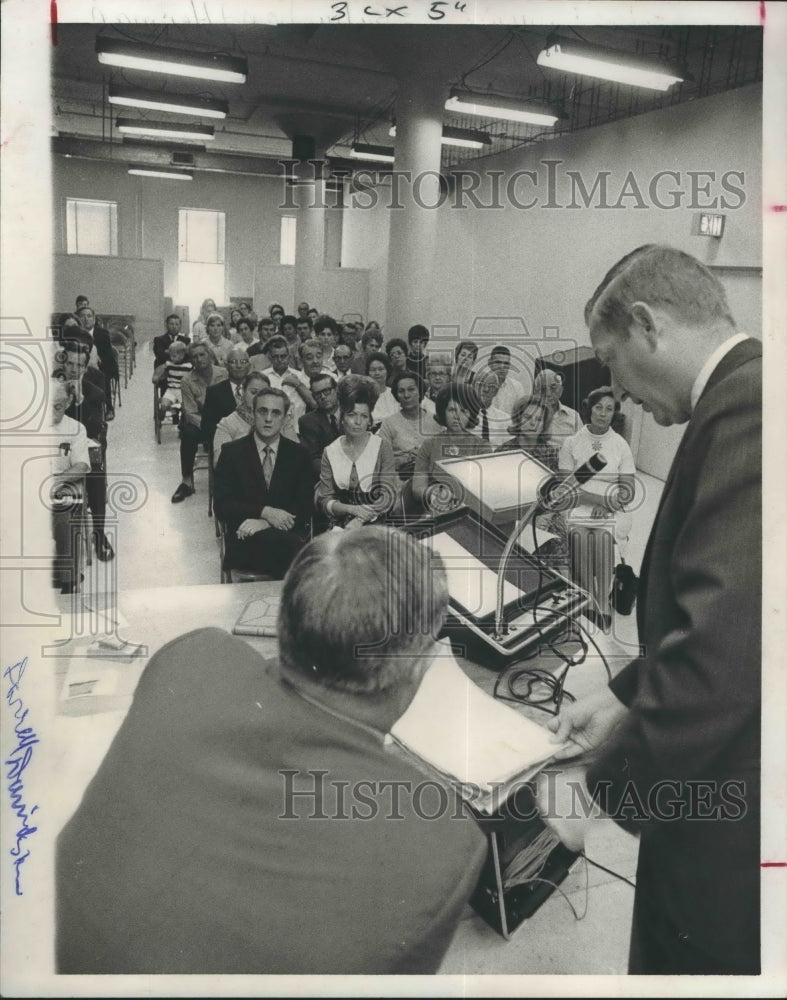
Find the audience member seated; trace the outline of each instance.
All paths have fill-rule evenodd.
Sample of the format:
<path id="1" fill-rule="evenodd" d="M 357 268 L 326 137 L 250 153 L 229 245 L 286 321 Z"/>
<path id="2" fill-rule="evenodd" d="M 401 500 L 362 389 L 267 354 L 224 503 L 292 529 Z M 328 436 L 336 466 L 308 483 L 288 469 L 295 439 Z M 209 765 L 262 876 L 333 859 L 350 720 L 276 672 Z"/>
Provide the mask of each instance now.
<path id="1" fill-rule="evenodd" d="M 240 302 L 238 307 L 242 318 L 249 320 L 253 328 L 258 323 L 258 318 L 251 305 L 249 302 L 244 300 Z"/>
<path id="2" fill-rule="evenodd" d="M 524 386 L 511 375 L 511 353 L 509 348 L 503 345 L 497 345 L 492 348 L 489 362 L 489 366 L 498 378 L 498 389 L 494 398 L 494 407 L 506 413 L 510 418 L 514 406 L 521 397 L 525 391 Z"/>
<path id="3" fill-rule="evenodd" d="M 217 628 L 203 628 L 175 639 L 152 657 L 137 686 L 133 704 L 76 811 L 58 837 L 55 871 L 57 902 L 56 964 L 58 974 L 419 975 L 437 973 L 487 857 L 487 840 L 454 788 L 446 793 L 437 814 L 420 807 L 412 790 L 422 791 L 425 776 L 403 753 L 392 753 L 384 738 L 413 698 L 439 647 L 435 644 L 448 608 L 447 582 L 439 558 L 403 533 L 373 528 L 361 534 L 323 534 L 299 553 L 284 582 L 278 629 L 278 661 L 265 661 L 248 643 Z M 380 790 L 370 807 L 345 808 L 339 794 L 363 788 Z M 314 785 L 324 777 L 323 819 L 315 819 L 315 798 L 298 792 Z M 397 819 L 391 820 L 391 789 L 396 789 Z M 431 581 L 428 600 L 420 599 L 424 579 Z"/>
<path id="4" fill-rule="evenodd" d="M 575 435 L 564 441 L 559 454 L 559 469 L 570 474 L 582 465 L 595 453 L 600 453 L 607 461 L 606 467 L 578 490 L 579 503 L 568 514 L 569 544 L 573 579 L 592 595 L 593 607 L 584 613 L 603 629 L 608 629 L 611 623 L 610 595 L 615 561 L 614 548 L 615 541 L 624 556 L 631 527 L 631 516 L 624 508 L 633 499 L 635 467 L 633 456 L 626 440 L 610 427 L 619 403 L 615 400 L 612 388 L 607 386 L 593 390 L 583 402 L 583 415 L 587 422 Z"/>
<path id="5" fill-rule="evenodd" d="M 232 342 L 234 344 L 239 342 L 240 340 L 237 327 L 238 323 L 243 316 L 239 308 L 235 307 L 230 310 L 229 319 L 229 327 L 227 333 L 228 337 Z"/>
<path id="6" fill-rule="evenodd" d="M 510 421 L 510 415 L 492 404 L 499 385 L 497 375 L 487 366 L 474 373 L 472 383 L 481 404 L 479 422 L 477 431 L 483 440 L 499 446 L 506 438 Z"/>
<path id="7" fill-rule="evenodd" d="M 53 586 L 63 593 L 74 593 L 80 583 L 78 542 L 75 530 L 81 521 L 84 480 L 91 468 L 86 430 L 81 423 L 65 415 L 70 402 L 70 397 L 65 385 L 54 378 L 50 384 L 51 446 L 58 449 L 52 456 L 50 465 L 49 500 L 52 513 L 52 527 L 55 544 L 55 560 L 53 566 Z"/>
<path id="8" fill-rule="evenodd" d="M 301 416 L 298 425 L 300 441 L 309 454 L 315 481 L 319 478 L 323 452 L 326 447 L 338 438 L 340 433 L 339 424 L 341 415 L 338 407 L 337 386 L 336 380 L 330 374 L 316 374 L 311 377 L 311 392 L 316 404 L 316 409 Z"/>
<path id="9" fill-rule="evenodd" d="M 108 562 L 114 558 L 113 548 L 105 533 L 106 499 L 106 472 L 104 458 L 106 438 L 106 414 L 104 393 L 84 377 L 88 366 L 89 348 L 83 341 L 64 341 L 66 357 L 64 366 L 67 380 L 66 387 L 72 399 L 65 412 L 68 417 L 82 424 L 86 430 L 89 446 L 93 445 L 100 456 L 99 460 L 91 463 L 91 469 L 85 477 L 85 485 L 92 523 L 92 533 L 97 559 Z"/>
<path id="10" fill-rule="evenodd" d="M 96 324 L 95 310 L 88 306 L 82 306 L 77 315 L 86 333 L 89 337 L 92 345 L 88 365 L 99 368 L 105 377 L 107 384 L 106 407 L 106 420 L 114 419 L 114 412 L 111 400 L 111 381 L 119 379 L 119 372 L 117 360 L 111 341 L 109 332 Z"/>
<path id="11" fill-rule="evenodd" d="M 290 404 L 286 393 L 280 389 L 264 388 L 253 399 L 253 433 L 224 445 L 218 457 L 214 477 L 214 505 L 217 517 L 225 523 L 226 566 L 266 574 L 280 580 L 307 537 L 308 524 L 313 505 L 313 480 L 308 454 L 303 447 L 282 436 L 284 421 Z"/>
<path id="12" fill-rule="evenodd" d="M 187 360 L 187 348 L 185 344 L 177 340 L 171 343 L 167 349 L 167 360 L 155 369 L 152 382 L 160 388 L 159 409 L 160 420 L 164 420 L 168 413 L 172 413 L 173 423 L 178 424 L 180 419 L 180 412 L 182 407 L 181 386 L 182 380 L 193 368 L 192 363 Z"/>
<path id="13" fill-rule="evenodd" d="M 292 370 L 300 370 L 299 349 L 301 341 L 297 331 L 297 322 L 296 317 L 289 315 L 285 315 L 281 318 L 280 327 L 280 333 L 285 339 L 288 345 L 290 356 L 290 360 L 289 365 Z"/>
<path id="14" fill-rule="evenodd" d="M 333 355 L 338 341 L 338 327 L 336 322 L 331 316 L 323 316 L 318 319 L 314 326 L 313 336 L 319 341 L 322 347 L 322 359 L 323 367 L 335 375 L 337 370 Z"/>
<path id="15" fill-rule="evenodd" d="M 215 313 L 217 308 L 215 302 L 211 297 L 204 300 L 200 309 L 200 314 L 192 325 L 192 337 L 195 342 L 203 341 L 207 339 L 207 321 L 209 316 Z"/>
<path id="16" fill-rule="evenodd" d="M 181 318 L 177 313 L 172 313 L 166 319 L 166 332 L 153 338 L 154 368 L 165 364 L 168 358 L 168 349 L 176 340 L 186 346 L 190 343 L 190 338 L 181 333 Z"/>
<path id="17" fill-rule="evenodd" d="M 270 384 L 266 375 L 262 372 L 252 371 L 244 377 L 242 384 L 241 401 L 233 412 L 219 420 L 213 436 L 213 456 L 216 461 L 223 445 L 251 433 L 253 421 L 253 401 L 257 394 L 265 387 L 270 388 Z"/>
<path id="18" fill-rule="evenodd" d="M 310 307 L 307 314 L 309 319 L 311 319 L 313 325 L 319 318 L 320 314 L 319 310 L 315 307 Z"/>
<path id="19" fill-rule="evenodd" d="M 375 431 L 384 418 L 399 411 L 399 406 L 387 384 L 388 379 L 391 373 L 391 365 L 387 355 L 382 352 L 374 352 L 366 357 L 366 374 L 374 383 L 378 396 L 372 416 L 372 426 Z"/>
<path id="20" fill-rule="evenodd" d="M 444 429 L 439 433 L 424 439 L 416 456 L 410 490 L 405 493 L 405 513 L 418 515 L 423 514 L 437 515 L 452 509 L 460 502 L 455 493 L 452 479 L 439 468 L 437 463 L 446 459 L 488 454 L 492 451 L 491 445 L 479 439 L 471 430 L 477 425 L 480 409 L 480 401 L 471 387 L 463 383 L 451 383 L 440 391 L 435 402 L 435 422 Z"/>
<path id="21" fill-rule="evenodd" d="M 394 456 L 395 466 L 401 482 L 405 482 L 412 477 L 416 456 L 425 438 L 439 434 L 441 429 L 434 419 L 422 405 L 424 386 L 416 373 L 405 370 L 395 373 L 390 391 L 399 405 L 399 410 L 383 419 L 377 434 L 391 446 Z"/>
<path id="22" fill-rule="evenodd" d="M 265 350 L 272 366 L 266 371 L 272 387 L 284 390 L 289 399 L 292 416 L 292 423 L 289 430 L 285 426 L 284 435 L 297 442 L 297 429 L 299 419 L 314 403 L 308 384 L 303 381 L 297 369 L 290 368 L 290 352 L 285 338 L 277 334 L 266 343 Z"/>
<path id="23" fill-rule="evenodd" d="M 309 319 L 309 312 L 310 308 L 309 303 L 305 301 L 301 301 L 297 307 L 297 315 L 299 319 Z"/>
<path id="24" fill-rule="evenodd" d="M 407 337 L 409 349 L 407 360 L 407 367 L 418 375 L 425 383 L 426 377 L 426 367 L 427 361 L 426 350 L 430 337 L 428 329 L 420 323 L 409 328 Z"/>
<path id="25" fill-rule="evenodd" d="M 347 375 L 339 384 L 337 395 L 341 418 L 341 436 L 324 449 L 319 480 L 315 492 L 315 505 L 326 515 L 333 526 L 354 529 L 385 518 L 397 500 L 399 488 L 392 449 L 386 441 L 371 433 L 372 412 L 376 399 L 375 385 L 368 378 Z"/>
<path id="26" fill-rule="evenodd" d="M 399 338 L 392 338 L 385 343 L 385 352 L 389 359 L 391 366 L 391 374 L 388 381 L 389 388 L 393 379 L 398 372 L 408 370 L 407 362 L 408 350 L 408 346 L 406 342 Z"/>
<path id="27" fill-rule="evenodd" d="M 336 377 L 338 381 L 350 372 L 353 355 L 351 347 L 344 342 L 340 342 L 334 350 L 333 356 L 333 360 L 336 367 Z"/>
<path id="28" fill-rule="evenodd" d="M 454 352 L 454 368 L 452 374 L 452 381 L 459 383 L 467 382 L 468 383 L 472 382 L 473 376 L 473 369 L 476 362 L 479 349 L 478 344 L 471 340 L 461 340 L 456 346 Z"/>
<path id="29" fill-rule="evenodd" d="M 451 382 L 451 370 L 450 355 L 436 353 L 428 355 L 427 364 L 427 384 L 426 391 L 422 405 L 434 416 L 436 399 L 439 392 Z"/>
<path id="30" fill-rule="evenodd" d="M 536 377 L 534 383 L 534 394 L 542 395 L 548 407 L 549 417 L 546 430 L 549 443 L 555 447 L 560 449 L 567 439 L 577 433 L 583 427 L 583 421 L 579 413 L 561 403 L 561 399 L 564 388 L 564 383 L 562 375 L 552 369 L 544 369 Z"/>
<path id="31" fill-rule="evenodd" d="M 359 330 L 357 325 L 352 323 L 343 323 L 340 332 L 339 343 L 346 344 L 350 349 L 353 358 L 360 353 L 359 342 L 364 332 L 362 328 Z"/>
<path id="32" fill-rule="evenodd" d="M 259 322 L 257 328 L 257 332 L 259 339 L 251 344 L 248 348 L 248 355 L 252 362 L 252 367 L 257 370 L 263 370 L 270 367 L 270 361 L 265 351 L 265 346 L 270 339 L 276 335 L 276 326 L 274 321 L 269 317 L 263 317 Z"/>
<path id="33" fill-rule="evenodd" d="M 248 353 L 257 342 L 255 333 L 256 325 L 251 319 L 242 316 L 238 321 L 236 330 L 237 332 L 237 339 L 235 343 L 239 346 L 243 346 Z"/>
<path id="34" fill-rule="evenodd" d="M 223 315 L 215 311 L 207 317 L 207 338 L 203 341 L 211 353 L 214 364 L 225 367 L 228 353 L 234 346 L 231 340 L 225 336 L 225 327 Z"/>
<path id="35" fill-rule="evenodd" d="M 380 352 L 382 343 L 382 336 L 378 329 L 371 328 L 366 330 L 361 338 L 361 353 L 354 355 L 350 367 L 350 371 L 355 374 L 367 375 L 367 362 L 370 355 Z"/>
<path id="36" fill-rule="evenodd" d="M 276 327 L 276 332 L 281 333 L 281 321 L 285 314 L 283 307 L 280 304 L 274 303 L 269 306 L 269 315 L 273 320 Z"/>
<path id="37" fill-rule="evenodd" d="M 243 399 L 242 388 L 243 381 L 250 370 L 250 362 L 243 344 L 237 344 L 228 352 L 226 366 L 228 378 L 212 385 L 207 388 L 201 416 L 201 427 L 203 439 L 208 447 L 212 446 L 214 432 L 219 421 L 233 412 Z"/>
<path id="38" fill-rule="evenodd" d="M 88 297 L 80 294 L 76 296 L 75 303 L 75 311 L 77 312 L 83 307 L 88 307 L 90 304 Z"/>
<path id="39" fill-rule="evenodd" d="M 316 338 L 312 338 L 299 344 L 299 351 L 300 369 L 295 373 L 308 390 L 308 396 L 301 396 L 308 409 L 314 409 L 315 405 L 311 392 L 310 385 L 311 378 L 318 374 L 332 374 L 330 370 L 323 365 L 323 349 L 321 341 Z"/>
<path id="40" fill-rule="evenodd" d="M 195 493 L 193 476 L 195 457 L 200 444 L 206 442 L 201 427 L 202 413 L 208 387 L 228 378 L 227 369 L 213 364 L 206 342 L 193 342 L 189 348 L 189 358 L 193 366 L 192 372 L 185 376 L 181 382 L 182 408 L 180 427 L 180 457 L 182 481 L 171 498 L 173 503 L 179 503 Z"/>
<path id="41" fill-rule="evenodd" d="M 514 406 L 508 431 L 514 436 L 497 448 L 498 452 L 515 450 L 524 452 L 545 466 L 544 479 L 551 473 L 558 472 L 558 449 L 548 443 L 547 426 L 551 414 L 543 395 L 521 397 Z M 538 514 L 535 519 L 536 527 L 554 536 L 553 540 L 540 543 L 537 548 L 540 555 L 547 555 L 561 563 L 564 569 L 568 550 L 566 521 L 563 513 L 555 511 Z"/>
<path id="42" fill-rule="evenodd" d="M 89 354 L 92 350 L 92 339 L 83 328 L 78 318 L 73 314 L 62 314 L 59 318 L 55 334 L 57 340 L 61 346 L 55 353 L 53 375 L 63 381 L 68 381 L 65 374 L 65 353 L 63 345 L 64 341 L 69 340 L 79 342 L 86 346 Z M 85 380 L 96 386 L 104 395 L 106 399 L 110 392 L 110 386 L 108 380 L 99 368 L 88 365 L 85 369 L 83 376 Z"/>

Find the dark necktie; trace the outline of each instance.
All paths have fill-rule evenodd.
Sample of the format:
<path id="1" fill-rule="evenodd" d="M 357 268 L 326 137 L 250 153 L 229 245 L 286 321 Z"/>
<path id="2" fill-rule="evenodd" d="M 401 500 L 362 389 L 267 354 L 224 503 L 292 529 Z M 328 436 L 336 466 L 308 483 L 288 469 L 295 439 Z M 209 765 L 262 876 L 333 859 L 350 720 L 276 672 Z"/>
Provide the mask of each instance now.
<path id="1" fill-rule="evenodd" d="M 268 446 L 265 446 L 263 450 L 264 452 L 262 467 L 263 474 L 267 488 L 270 488 L 273 471 L 272 449 Z"/>
<path id="2" fill-rule="evenodd" d="M 338 431 L 338 427 L 336 418 L 334 414 L 330 414 L 329 419 L 331 429 L 334 435 L 338 437 L 339 432 Z"/>
<path id="3" fill-rule="evenodd" d="M 487 410 L 484 408 L 482 408 L 482 439 L 488 443 L 490 439 L 489 430 L 489 426 Z"/>

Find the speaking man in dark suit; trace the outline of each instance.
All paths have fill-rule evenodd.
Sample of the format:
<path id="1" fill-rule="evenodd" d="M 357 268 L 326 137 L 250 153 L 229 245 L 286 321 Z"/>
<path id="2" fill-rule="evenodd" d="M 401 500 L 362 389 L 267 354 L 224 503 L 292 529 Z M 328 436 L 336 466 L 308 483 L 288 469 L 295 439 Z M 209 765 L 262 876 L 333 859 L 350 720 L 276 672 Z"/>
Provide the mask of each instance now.
<path id="1" fill-rule="evenodd" d="M 219 421 L 233 412 L 242 401 L 242 382 L 252 368 L 244 346 L 236 345 L 228 352 L 226 363 L 228 378 L 207 388 L 201 420 L 201 429 L 206 441 L 211 442 Z"/>
<path id="2" fill-rule="evenodd" d="M 302 444 L 308 452 L 314 474 L 315 483 L 319 477 L 322 457 L 325 447 L 333 442 L 340 435 L 339 414 L 336 380 L 330 375 L 317 373 L 310 378 L 310 387 L 317 409 L 304 414 L 299 420 L 299 436 Z"/>
<path id="3" fill-rule="evenodd" d="M 546 818 L 568 846 L 581 847 L 588 818 L 568 818 L 567 801 L 580 790 L 593 796 L 605 813 L 641 836 L 629 968 L 633 974 L 755 974 L 759 973 L 761 589 L 761 343 L 737 332 L 721 284 L 699 261 L 673 248 L 649 245 L 632 252 L 611 269 L 585 308 L 590 337 L 599 360 L 610 368 L 618 395 L 631 397 L 662 426 L 689 422 L 667 479 L 642 566 L 637 614 L 642 655 L 627 665 L 600 694 L 569 706 L 553 725 L 559 739 L 569 737 L 592 756 L 588 762 L 539 783 Z"/>
<path id="4" fill-rule="evenodd" d="M 227 524 L 227 559 L 230 566 L 268 574 L 281 579 L 304 542 L 307 522 L 313 507 L 313 480 L 308 454 L 303 447 L 280 435 L 289 406 L 289 399 L 283 390 L 265 388 L 255 397 L 253 407 L 253 433 L 223 446 L 215 469 L 214 503 L 217 516 Z"/>
<path id="5" fill-rule="evenodd" d="M 153 338 L 154 362 L 154 367 L 164 364 L 168 359 L 167 350 L 176 340 L 186 345 L 190 344 L 190 338 L 181 333 L 181 318 L 178 314 L 174 313 L 166 317 L 166 333 Z"/>

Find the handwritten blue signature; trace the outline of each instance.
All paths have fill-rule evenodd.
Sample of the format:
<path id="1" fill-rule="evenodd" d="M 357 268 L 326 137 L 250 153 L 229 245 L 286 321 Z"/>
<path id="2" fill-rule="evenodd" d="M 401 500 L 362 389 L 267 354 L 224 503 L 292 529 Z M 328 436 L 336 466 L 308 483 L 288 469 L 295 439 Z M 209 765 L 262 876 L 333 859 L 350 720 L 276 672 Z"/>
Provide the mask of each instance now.
<path id="1" fill-rule="evenodd" d="M 27 657 L 4 671 L 3 678 L 9 683 L 5 693 L 7 702 L 12 711 L 15 720 L 14 732 L 18 742 L 4 763 L 7 769 L 6 778 L 12 809 L 22 824 L 16 832 L 16 845 L 10 849 L 15 871 L 15 890 L 17 895 L 23 895 L 21 884 L 21 867 L 30 855 L 25 843 L 26 839 L 36 832 L 38 828 L 30 825 L 29 820 L 39 807 L 36 805 L 29 809 L 24 800 L 24 784 L 22 778 L 23 773 L 32 760 L 34 746 L 41 741 L 32 727 L 24 724 L 29 712 L 20 695 L 20 685 L 28 663 Z"/>

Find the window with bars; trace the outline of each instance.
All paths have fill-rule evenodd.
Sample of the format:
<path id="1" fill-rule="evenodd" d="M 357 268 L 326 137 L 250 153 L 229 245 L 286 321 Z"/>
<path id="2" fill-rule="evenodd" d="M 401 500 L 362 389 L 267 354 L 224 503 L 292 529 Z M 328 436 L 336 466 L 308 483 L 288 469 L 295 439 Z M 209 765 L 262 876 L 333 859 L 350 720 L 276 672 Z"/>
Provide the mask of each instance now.
<path id="1" fill-rule="evenodd" d="M 67 253 L 107 256 L 118 256 L 117 216 L 117 202 L 95 200 L 66 198 L 66 219 Z"/>
<path id="2" fill-rule="evenodd" d="M 297 218 L 294 216 L 282 216 L 281 220 L 280 243 L 280 265 L 294 265 L 296 256 L 296 236 Z"/>

